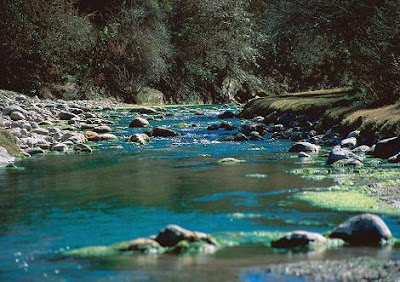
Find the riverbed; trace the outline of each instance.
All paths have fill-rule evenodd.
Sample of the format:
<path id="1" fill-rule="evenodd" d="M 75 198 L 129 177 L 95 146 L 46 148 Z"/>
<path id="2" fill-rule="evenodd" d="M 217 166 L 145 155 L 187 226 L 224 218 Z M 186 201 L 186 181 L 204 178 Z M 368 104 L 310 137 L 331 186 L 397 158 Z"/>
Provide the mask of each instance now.
<path id="1" fill-rule="evenodd" d="M 302 161 L 296 155 L 287 152 L 292 143 L 287 140 L 272 140 L 237 142 L 220 142 L 220 138 L 231 133 L 222 129 L 210 131 L 207 126 L 221 122 L 217 115 L 225 110 L 239 111 L 235 106 L 169 107 L 165 119 L 149 121 L 152 126 L 167 126 L 179 132 L 181 136 L 166 138 L 152 138 L 148 145 L 139 145 L 125 142 L 126 137 L 144 130 L 127 127 L 135 115 L 128 110 L 118 110 L 106 112 L 114 123 L 113 129 L 118 141 L 96 143 L 92 154 L 55 154 L 38 156 L 16 162 L 17 168 L 0 170 L 0 281 L 34 280 L 69 281 L 83 280 L 144 281 L 255 281 L 273 279 L 284 281 L 303 281 L 302 278 L 269 274 L 263 271 L 264 265 L 305 260 L 343 259 L 360 256 L 367 257 L 400 259 L 400 251 L 392 248 L 337 248 L 307 252 L 284 252 L 274 250 L 257 240 L 257 231 L 287 231 L 302 229 L 323 233 L 333 229 L 336 225 L 355 213 L 318 208 L 292 196 L 300 191 L 328 187 L 334 184 L 334 179 L 310 179 L 291 172 L 306 167 L 320 167 L 322 163 Z M 155 255 L 121 256 L 86 258 L 72 258 L 61 255 L 65 250 L 96 245 L 105 245 L 155 234 L 167 224 L 177 224 L 188 229 L 201 231 L 220 237 L 238 234 L 244 238 L 240 245 L 222 250 L 211 255 L 159 256 Z M 397 216 L 382 216 L 395 237 L 400 237 L 400 222 Z M 236 164 L 220 164 L 218 159 L 231 157 L 244 161 Z M 240 127 L 241 121 L 233 118 L 231 124 Z M 195 111 L 201 111 L 204 115 L 196 115 Z"/>

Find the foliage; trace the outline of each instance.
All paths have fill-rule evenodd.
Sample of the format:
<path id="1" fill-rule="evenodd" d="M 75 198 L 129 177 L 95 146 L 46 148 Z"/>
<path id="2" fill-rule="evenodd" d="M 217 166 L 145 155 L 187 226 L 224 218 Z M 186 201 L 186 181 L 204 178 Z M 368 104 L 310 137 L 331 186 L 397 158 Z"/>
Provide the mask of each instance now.
<path id="1" fill-rule="evenodd" d="M 257 95 L 276 94 L 332 87 L 355 86 L 363 90 L 366 102 L 381 104 L 395 102 L 400 96 L 400 0 L 314 0 L 149 0 L 112 0 L 106 1 L 86 0 L 31 0 L 0 0 L 0 35 L 3 39 L 0 45 L 0 87 L 27 92 L 37 92 L 50 84 L 75 83 L 80 90 L 93 89 L 102 93 L 120 97 L 127 101 L 134 102 L 141 88 L 148 86 L 162 91 L 169 102 L 210 102 L 245 101 Z"/>

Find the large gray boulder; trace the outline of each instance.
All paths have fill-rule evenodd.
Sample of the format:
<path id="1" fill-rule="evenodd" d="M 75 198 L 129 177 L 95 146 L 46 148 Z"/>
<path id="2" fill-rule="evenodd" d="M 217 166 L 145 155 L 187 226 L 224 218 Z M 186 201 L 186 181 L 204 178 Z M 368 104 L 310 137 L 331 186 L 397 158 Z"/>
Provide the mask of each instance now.
<path id="1" fill-rule="evenodd" d="M 296 142 L 289 150 L 289 152 L 303 152 L 318 153 L 320 149 L 320 146 L 307 142 Z"/>
<path id="2" fill-rule="evenodd" d="M 326 242 L 326 238 L 320 234 L 319 233 L 309 232 L 301 230 L 290 232 L 277 240 L 271 242 L 271 246 L 274 248 L 294 248 L 303 246 L 307 246 L 310 244 L 325 244 Z"/>
<path id="3" fill-rule="evenodd" d="M 372 151 L 372 156 L 378 158 L 386 159 L 400 152 L 400 137 L 393 137 L 387 139 L 381 140 L 376 143 L 373 153 Z"/>
<path id="4" fill-rule="evenodd" d="M 339 238 L 352 245 L 379 245 L 383 241 L 392 238 L 392 233 L 388 227 L 381 218 L 375 215 L 371 214 L 363 214 L 352 217 L 339 225 L 334 229 L 330 235 L 331 238 Z"/>
<path id="5" fill-rule="evenodd" d="M 338 161 L 345 160 L 350 163 L 351 162 L 355 163 L 358 162 L 362 163 L 363 162 L 363 158 L 355 154 L 349 150 L 347 149 L 342 148 L 339 146 L 337 146 L 333 148 L 329 154 L 327 162 L 327 165 L 331 165 Z"/>
<path id="6" fill-rule="evenodd" d="M 129 127 L 134 128 L 139 128 L 146 127 L 150 126 L 149 120 L 148 122 L 146 119 L 139 117 L 137 117 L 133 119 L 130 124 Z"/>

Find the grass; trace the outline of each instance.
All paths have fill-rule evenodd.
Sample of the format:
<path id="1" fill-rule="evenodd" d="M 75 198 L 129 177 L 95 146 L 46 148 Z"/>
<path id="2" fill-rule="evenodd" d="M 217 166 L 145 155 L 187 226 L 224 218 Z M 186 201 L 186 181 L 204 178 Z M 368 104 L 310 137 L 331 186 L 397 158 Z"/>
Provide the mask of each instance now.
<path id="1" fill-rule="evenodd" d="M 276 96 L 270 96 L 252 101 L 246 105 L 241 115 L 244 118 L 248 118 L 257 115 L 265 116 L 272 112 L 283 113 L 309 114 L 318 116 L 328 110 L 332 110 L 332 108 L 336 108 L 340 109 L 351 105 L 360 98 L 360 94 L 350 88 L 335 88 L 335 89 L 304 92 L 295 93 Z"/>
<path id="2" fill-rule="evenodd" d="M 362 94 L 351 88 L 337 88 L 333 89 L 294 93 L 276 96 L 270 96 L 254 100 L 248 103 L 243 110 L 241 114 L 241 118 L 251 118 L 255 116 L 266 116 L 274 112 L 278 114 L 286 113 L 303 114 L 307 114 L 322 120 L 322 129 L 327 128 L 333 125 L 340 124 L 342 132 L 344 133 L 357 129 L 362 131 L 365 137 L 375 137 L 382 138 L 391 137 L 400 133 L 400 104 L 394 104 L 372 109 L 365 109 L 365 105 L 362 101 Z"/>
<path id="3" fill-rule="evenodd" d="M 16 143 L 15 139 L 8 133 L 6 129 L 0 128 L 0 146 L 4 147 L 8 152 L 10 154 L 13 156 L 17 156 L 17 158 L 21 154 L 17 144 Z"/>

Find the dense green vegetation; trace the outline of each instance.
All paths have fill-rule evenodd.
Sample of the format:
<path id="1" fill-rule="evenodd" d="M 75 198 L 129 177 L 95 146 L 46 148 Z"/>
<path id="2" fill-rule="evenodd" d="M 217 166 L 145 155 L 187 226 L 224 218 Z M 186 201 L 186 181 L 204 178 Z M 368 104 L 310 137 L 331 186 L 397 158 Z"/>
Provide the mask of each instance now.
<path id="1" fill-rule="evenodd" d="M 400 0 L 318 0 L 314 1 L 302 0 L 115 0 L 102 1 L 91 0 L 0 0 L 0 87 L 46 97 L 51 95 L 68 98 L 82 98 L 97 95 L 117 96 L 128 102 L 136 102 L 136 97 L 143 87 L 153 87 L 163 92 L 169 102 L 208 102 L 245 101 L 256 95 L 275 94 L 324 88 L 349 86 L 362 89 L 368 102 L 384 104 L 396 101 L 400 94 Z"/>

